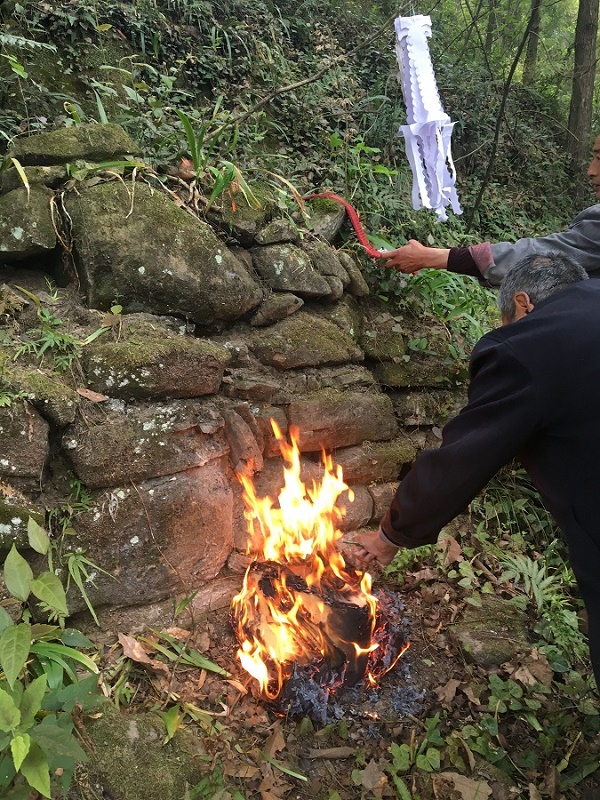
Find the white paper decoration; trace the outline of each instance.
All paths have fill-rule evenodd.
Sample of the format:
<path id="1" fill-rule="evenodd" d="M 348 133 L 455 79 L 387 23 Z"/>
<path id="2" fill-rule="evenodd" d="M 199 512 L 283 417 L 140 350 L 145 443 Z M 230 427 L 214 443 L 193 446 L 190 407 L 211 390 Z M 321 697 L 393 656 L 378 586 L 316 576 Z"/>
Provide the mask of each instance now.
<path id="1" fill-rule="evenodd" d="M 455 172 L 451 154 L 450 140 L 454 124 L 443 110 L 437 87 L 427 41 L 431 34 L 431 17 L 423 15 L 399 17 L 395 20 L 397 58 L 400 69 L 399 78 L 407 110 L 407 125 L 402 125 L 398 133 L 405 137 L 407 154 L 413 175 L 412 203 L 415 210 L 424 207 L 434 209 L 440 220 L 447 220 L 446 207 L 450 205 L 456 214 L 462 213 L 455 187 Z"/>

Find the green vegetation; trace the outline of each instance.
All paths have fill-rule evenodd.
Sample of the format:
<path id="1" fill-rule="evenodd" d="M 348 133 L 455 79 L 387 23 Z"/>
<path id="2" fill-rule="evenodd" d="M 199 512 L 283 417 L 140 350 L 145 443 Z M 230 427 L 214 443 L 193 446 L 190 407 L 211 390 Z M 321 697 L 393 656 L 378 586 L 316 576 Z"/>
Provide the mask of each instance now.
<path id="1" fill-rule="evenodd" d="M 63 628 L 68 612 L 65 593 L 60 580 L 52 570 L 41 571 L 35 578 L 28 563 L 13 545 L 4 563 L 3 576 L 9 597 L 0 604 L 0 791 L 5 798 L 25 798 L 30 796 L 29 785 L 45 798 L 55 796 L 51 785 L 56 781 L 65 794 L 71 781 L 76 762 L 87 761 L 87 756 L 74 735 L 73 711 L 75 707 L 88 711 L 99 702 L 95 661 L 83 651 L 94 646 L 90 641 L 76 630 Z M 51 545 L 46 531 L 30 518 L 28 526 L 29 546 L 41 555 L 49 555 Z M 41 610 L 53 624 L 34 623 L 26 604 L 31 596 L 35 597 Z M 91 675 L 82 678 L 81 669 Z"/>

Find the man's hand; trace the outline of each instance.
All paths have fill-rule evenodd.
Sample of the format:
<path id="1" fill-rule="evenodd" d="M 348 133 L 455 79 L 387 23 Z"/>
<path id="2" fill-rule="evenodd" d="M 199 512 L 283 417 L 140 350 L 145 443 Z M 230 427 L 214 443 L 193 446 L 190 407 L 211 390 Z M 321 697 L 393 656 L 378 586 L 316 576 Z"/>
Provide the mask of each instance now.
<path id="1" fill-rule="evenodd" d="M 446 269 L 450 250 L 446 249 L 427 247 L 416 240 L 410 239 L 407 244 L 395 250 L 383 252 L 380 257 L 386 261 L 385 266 L 396 269 L 402 273 L 409 274 L 416 272 L 424 268 Z"/>
<path id="2" fill-rule="evenodd" d="M 378 531 L 366 532 L 356 535 L 354 542 L 355 546 L 352 552 L 356 559 L 363 564 L 368 564 L 376 560 L 382 565 L 385 566 L 391 563 L 399 548 L 393 544 L 385 542 Z"/>

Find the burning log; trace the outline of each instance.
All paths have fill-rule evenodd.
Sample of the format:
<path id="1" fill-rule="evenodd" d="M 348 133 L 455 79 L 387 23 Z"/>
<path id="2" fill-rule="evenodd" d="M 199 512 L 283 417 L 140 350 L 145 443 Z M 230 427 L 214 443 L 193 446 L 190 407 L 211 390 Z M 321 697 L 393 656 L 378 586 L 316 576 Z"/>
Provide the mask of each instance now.
<path id="1" fill-rule="evenodd" d="M 371 593 L 371 575 L 346 563 L 335 544 L 342 534 L 335 526 L 341 512 L 335 507 L 336 499 L 349 487 L 343 482 L 341 466 L 334 472 L 331 459 L 323 454 L 324 475 L 320 484 L 307 489 L 300 480 L 299 452 L 294 436 L 290 447 L 273 422 L 282 453 L 290 466 L 284 470 L 285 485 L 278 499 L 279 507 L 269 498 L 257 498 L 250 478 L 241 475 L 250 533 L 260 530 L 262 540 L 245 575 L 242 589 L 233 601 L 231 618 L 240 646 L 238 653 L 242 666 L 258 682 L 258 694 L 278 711 L 295 714 L 306 713 L 319 720 L 325 717 L 328 699 L 342 687 L 351 687 L 363 680 L 371 685 L 394 665 L 407 646 L 402 606 L 395 596 L 379 591 Z"/>

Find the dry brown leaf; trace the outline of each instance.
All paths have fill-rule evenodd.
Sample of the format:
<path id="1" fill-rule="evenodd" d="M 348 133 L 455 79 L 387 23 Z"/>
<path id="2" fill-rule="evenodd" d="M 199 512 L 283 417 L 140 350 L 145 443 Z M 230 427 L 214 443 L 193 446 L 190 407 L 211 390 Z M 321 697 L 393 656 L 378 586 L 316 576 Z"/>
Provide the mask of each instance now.
<path id="1" fill-rule="evenodd" d="M 161 632 L 167 635 L 180 641 L 187 641 L 190 637 L 190 631 L 183 629 L 179 627 L 171 627 L 161 631 Z"/>
<path id="2" fill-rule="evenodd" d="M 86 388 L 82 387 L 77 388 L 77 393 L 81 396 L 90 401 L 96 403 L 105 401 L 109 399 L 108 397 L 102 394 Z"/>
<path id="3" fill-rule="evenodd" d="M 240 681 L 233 679 L 227 679 L 225 682 L 229 683 L 230 685 L 243 695 L 248 695 L 248 690 Z"/>
<path id="4" fill-rule="evenodd" d="M 247 779 L 255 778 L 259 772 L 259 770 L 257 766 L 249 764 L 229 762 L 224 766 L 223 771 L 226 776 Z"/>
<path id="5" fill-rule="evenodd" d="M 377 797 L 381 797 L 384 789 L 388 782 L 388 778 L 375 761 L 371 760 L 364 769 L 361 774 L 361 785 L 365 790 L 370 791 Z"/>
<path id="6" fill-rule="evenodd" d="M 460 690 L 467 698 L 471 703 L 478 707 L 481 706 L 481 702 L 475 695 L 471 687 L 467 684 L 461 685 Z"/>
<path id="7" fill-rule="evenodd" d="M 145 665 L 158 672 L 168 676 L 169 670 L 166 664 L 150 658 L 142 643 L 133 637 L 129 636 L 125 634 L 119 633 L 118 638 L 123 650 L 123 654 L 137 663 Z"/>
<path id="8" fill-rule="evenodd" d="M 440 685 L 434 690 L 439 700 L 445 707 L 449 707 L 455 696 L 458 688 L 461 682 L 455 679 L 450 679 L 444 686 Z"/>
<path id="9" fill-rule="evenodd" d="M 472 779 L 455 772 L 442 772 L 432 776 L 432 782 L 448 781 L 454 785 L 454 789 L 459 792 L 463 800 L 486 800 L 491 795 L 492 790 L 487 781 L 480 779 Z"/>
<path id="10" fill-rule="evenodd" d="M 263 749 L 264 753 L 270 758 L 273 758 L 276 753 L 286 748 L 286 741 L 283 732 L 281 721 L 277 720 L 273 727 L 273 731 L 267 740 Z"/>
<path id="11" fill-rule="evenodd" d="M 437 577 L 437 573 L 432 568 L 426 567 L 416 572 L 410 573 L 416 581 L 424 581 L 433 580 Z"/>
<path id="12" fill-rule="evenodd" d="M 530 783 L 528 784 L 529 794 L 529 800 L 542 800 L 542 796 L 534 784 Z"/>
<path id="13" fill-rule="evenodd" d="M 143 644 L 133 637 L 127 635 L 119 632 L 118 639 L 123 649 L 123 654 L 127 657 L 139 663 L 148 664 L 152 664 L 152 660 L 149 656 Z"/>
<path id="14" fill-rule="evenodd" d="M 438 541 L 437 546 L 441 553 L 441 560 L 444 567 L 454 563 L 463 561 L 462 548 L 456 539 L 452 535 L 447 535 Z"/>

